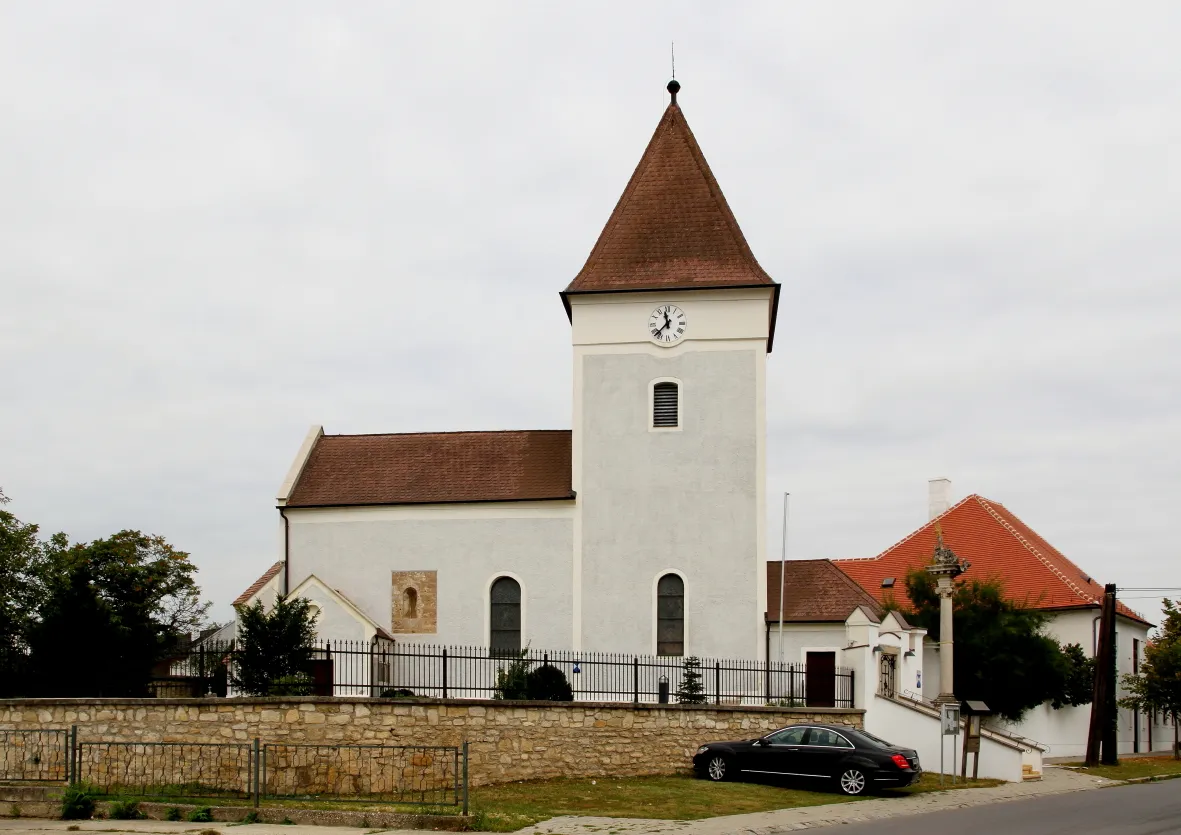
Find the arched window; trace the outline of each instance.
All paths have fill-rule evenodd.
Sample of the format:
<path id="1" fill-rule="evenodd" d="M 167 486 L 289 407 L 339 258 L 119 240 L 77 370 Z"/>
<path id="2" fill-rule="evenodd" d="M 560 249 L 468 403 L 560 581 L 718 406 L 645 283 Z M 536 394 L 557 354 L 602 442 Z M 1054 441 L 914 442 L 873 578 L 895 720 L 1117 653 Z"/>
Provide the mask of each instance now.
<path id="1" fill-rule="evenodd" d="M 521 589 L 519 583 L 511 577 L 500 577 L 492 585 L 490 591 L 490 649 L 495 654 L 515 654 L 521 650 Z"/>
<path id="2" fill-rule="evenodd" d="M 678 574 L 669 573 L 660 578 L 657 585 L 657 656 L 684 656 L 684 581 Z"/>
<path id="3" fill-rule="evenodd" d="M 679 426 L 679 385 L 674 382 L 658 382 L 653 385 L 652 406 L 653 410 L 652 419 L 652 427 L 657 428 L 674 428 Z"/>
<path id="4" fill-rule="evenodd" d="M 417 610 L 418 596 L 417 590 L 412 587 L 407 587 L 403 593 L 404 605 L 404 617 L 409 618 L 417 618 L 418 614 Z"/>

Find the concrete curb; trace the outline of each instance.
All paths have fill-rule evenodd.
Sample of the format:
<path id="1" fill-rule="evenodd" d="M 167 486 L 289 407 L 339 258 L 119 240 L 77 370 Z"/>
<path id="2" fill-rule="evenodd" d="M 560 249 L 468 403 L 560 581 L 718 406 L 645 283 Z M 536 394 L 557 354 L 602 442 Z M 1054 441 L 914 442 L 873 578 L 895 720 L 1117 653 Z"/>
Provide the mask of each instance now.
<path id="1" fill-rule="evenodd" d="M 1154 782 L 1158 782 L 1181 778 L 1181 772 L 1159 775 L 1151 775 L 1143 777 L 1129 779 L 1121 782 L 1121 784 L 1133 784 Z"/>

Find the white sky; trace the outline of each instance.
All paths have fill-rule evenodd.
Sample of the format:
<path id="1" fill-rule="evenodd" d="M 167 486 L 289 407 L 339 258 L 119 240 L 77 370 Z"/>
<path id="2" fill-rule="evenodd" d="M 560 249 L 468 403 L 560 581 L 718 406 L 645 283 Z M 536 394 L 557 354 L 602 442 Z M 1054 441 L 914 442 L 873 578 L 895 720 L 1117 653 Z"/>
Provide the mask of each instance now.
<path id="1" fill-rule="evenodd" d="M 1130 586 L 1181 586 L 1176 524 L 1181 496 L 1181 64 L 1179 3 L 555 3 L 41 2 L 0 5 L 0 481 L 19 517 L 88 540 L 130 527 L 161 534 L 194 556 L 216 615 L 279 554 L 275 492 L 310 423 L 343 432 L 569 427 L 571 378 L 568 325 L 557 294 L 579 270 L 663 111 L 673 39 L 683 109 L 762 266 L 783 285 L 777 340 L 769 364 L 768 557 L 779 558 L 781 492 L 792 492 L 789 557 L 873 556 L 926 520 L 926 479 L 950 476 L 957 499 L 974 491 L 1006 505 L 1101 581 Z M 1155 617 L 1153 600 L 1127 601 Z"/>

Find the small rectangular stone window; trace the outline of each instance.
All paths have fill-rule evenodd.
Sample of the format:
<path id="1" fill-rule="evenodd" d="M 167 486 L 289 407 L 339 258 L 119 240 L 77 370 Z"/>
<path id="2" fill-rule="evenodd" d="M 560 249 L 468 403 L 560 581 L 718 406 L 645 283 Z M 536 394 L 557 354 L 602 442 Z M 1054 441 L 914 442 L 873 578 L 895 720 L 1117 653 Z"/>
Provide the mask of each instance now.
<path id="1" fill-rule="evenodd" d="M 679 386 L 672 382 L 663 382 L 654 384 L 653 391 L 653 427 L 677 427 L 679 420 Z"/>

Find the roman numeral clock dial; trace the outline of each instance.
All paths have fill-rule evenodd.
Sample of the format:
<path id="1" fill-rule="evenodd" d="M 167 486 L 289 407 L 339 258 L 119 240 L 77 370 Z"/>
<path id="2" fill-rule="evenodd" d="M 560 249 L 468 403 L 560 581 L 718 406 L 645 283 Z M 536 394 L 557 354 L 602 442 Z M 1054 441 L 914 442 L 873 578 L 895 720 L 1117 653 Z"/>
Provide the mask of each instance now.
<path id="1" fill-rule="evenodd" d="M 656 308 L 649 317 L 648 326 L 649 338 L 654 342 L 661 345 L 668 346 L 678 343 L 684 336 L 687 323 L 685 313 L 679 308 L 669 303 Z"/>

